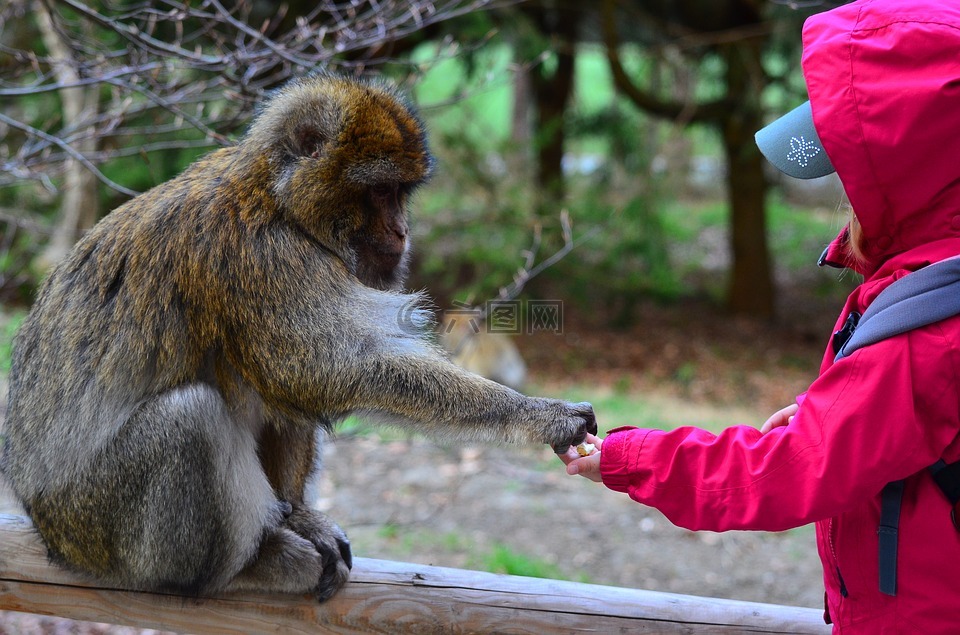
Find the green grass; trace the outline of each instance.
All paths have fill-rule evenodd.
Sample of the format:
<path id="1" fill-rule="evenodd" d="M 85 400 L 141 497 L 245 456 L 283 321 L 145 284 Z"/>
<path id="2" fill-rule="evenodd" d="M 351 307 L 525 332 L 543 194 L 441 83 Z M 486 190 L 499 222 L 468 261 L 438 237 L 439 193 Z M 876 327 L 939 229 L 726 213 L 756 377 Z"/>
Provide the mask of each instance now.
<path id="1" fill-rule="evenodd" d="M 519 552 L 506 544 L 498 542 L 488 546 L 479 546 L 465 535 L 455 532 L 437 532 L 421 528 L 411 529 L 388 523 L 368 534 L 355 528 L 351 533 L 351 539 L 356 553 L 361 553 L 372 547 L 374 542 L 379 553 L 387 553 L 384 557 L 408 559 L 420 554 L 456 554 L 465 556 L 465 567 L 470 569 L 504 574 L 553 579 L 569 579 L 558 566 L 543 559 Z M 579 575 L 575 581 L 590 582 L 586 576 Z"/>
<path id="2" fill-rule="evenodd" d="M 409 530 L 392 523 L 388 523 L 377 529 L 377 540 L 390 545 L 391 550 L 402 556 L 407 557 L 414 553 L 435 551 L 452 552 L 461 552 L 470 550 L 470 542 L 463 536 L 454 532 L 439 533 L 426 530 Z"/>
<path id="3" fill-rule="evenodd" d="M 478 563 L 472 563 L 473 567 L 494 573 L 551 579 L 570 579 L 563 575 L 559 567 L 544 560 L 526 555 L 515 551 L 505 544 L 498 543 L 493 546 L 492 550 L 478 558 Z M 584 583 L 590 582 L 587 576 L 582 575 L 577 577 L 576 581 Z"/>
<path id="4" fill-rule="evenodd" d="M 593 387 L 577 387 L 563 391 L 563 398 L 574 402 L 587 401 L 593 404 L 595 411 L 603 412 L 601 432 L 605 434 L 607 430 L 625 425 L 631 425 L 639 427 L 664 428 L 670 425 L 667 420 L 662 409 L 652 404 L 646 399 L 635 394 L 604 390 Z"/>
<path id="5" fill-rule="evenodd" d="M 25 311 L 15 311 L 4 316 L 0 316 L 0 373 L 8 373 L 10 370 L 14 336 L 27 315 Z"/>

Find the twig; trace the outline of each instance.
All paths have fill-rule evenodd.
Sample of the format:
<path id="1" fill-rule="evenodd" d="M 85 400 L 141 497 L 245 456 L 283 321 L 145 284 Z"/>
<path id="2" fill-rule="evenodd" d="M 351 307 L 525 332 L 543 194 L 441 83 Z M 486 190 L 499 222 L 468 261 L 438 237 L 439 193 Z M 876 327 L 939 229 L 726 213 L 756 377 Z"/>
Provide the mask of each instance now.
<path id="1" fill-rule="evenodd" d="M 11 97 L 35 95 L 47 92 L 51 92 L 109 82 L 114 79 L 134 74 L 139 74 L 161 68 L 162 64 L 155 62 L 135 68 L 123 68 L 95 77 L 83 78 L 69 83 L 59 82 L 51 84 L 35 84 L 6 89 L 0 88 L 0 97 Z"/>
<path id="2" fill-rule="evenodd" d="M 137 192 L 114 182 L 105 175 L 91 162 L 85 156 L 78 152 L 63 140 L 0 113 L 0 122 L 49 142 L 61 148 L 70 156 L 81 163 L 97 177 L 104 184 L 119 192 L 132 197 L 138 195 Z"/>
<path id="3" fill-rule="evenodd" d="M 13 210 L 8 210 L 4 208 L 0 208 L 0 222 L 6 223 L 18 227 L 29 230 L 36 233 L 47 234 L 51 234 L 53 230 L 50 226 L 29 218 L 24 218 Z"/>
<path id="4" fill-rule="evenodd" d="M 225 133 L 249 116 L 257 97 L 291 77 L 315 68 L 364 67 L 388 61 L 381 53 L 387 44 L 434 23 L 486 7 L 504 4 L 502 0 L 347 0 L 319 0 L 289 28 L 280 31 L 277 15 L 257 25 L 250 23 L 251 2 L 157 0 L 132 4 L 81 0 L 40 0 L 48 6 L 53 25 L 65 48 L 62 56 L 41 54 L 6 43 L 0 45 L 0 54 L 17 62 L 0 67 L 0 97 L 12 98 L 1 122 L 28 135 L 7 135 L 0 140 L 0 154 L 3 158 L 0 186 L 32 178 L 55 192 L 52 177 L 59 173 L 65 160 L 75 159 L 88 170 L 102 160 L 127 156 L 141 140 L 120 137 L 124 129 L 144 128 L 144 120 L 152 124 L 146 132 L 152 138 L 147 148 L 180 147 L 181 121 L 222 146 L 232 143 Z M 18 109 L 16 99 L 100 85 L 109 87 L 91 116 L 66 118 L 55 132 L 41 132 L 53 128 L 21 113 L 36 109 Z M 26 24 L 27 13 L 9 5 L 0 10 L 0 32 Z M 78 143 L 95 138 L 104 152 L 78 152 Z M 132 196 L 133 191 L 111 181 L 94 167 L 96 178 L 116 190 Z M 74 77 L 57 77 L 54 67 L 68 60 Z M 38 117 L 54 121 L 59 117 L 42 111 Z"/>
<path id="5" fill-rule="evenodd" d="M 524 266 L 518 269 L 511 284 L 501 288 L 497 300 L 509 300 L 517 297 L 528 282 L 561 260 L 580 244 L 589 239 L 599 231 L 600 227 L 594 227 L 577 240 L 573 239 L 571 223 L 568 210 L 564 209 L 560 214 L 560 220 L 564 241 L 564 245 L 553 254 L 536 265 L 532 266 L 541 241 L 541 228 L 539 224 L 535 229 L 533 246 L 526 251 L 526 260 Z"/>

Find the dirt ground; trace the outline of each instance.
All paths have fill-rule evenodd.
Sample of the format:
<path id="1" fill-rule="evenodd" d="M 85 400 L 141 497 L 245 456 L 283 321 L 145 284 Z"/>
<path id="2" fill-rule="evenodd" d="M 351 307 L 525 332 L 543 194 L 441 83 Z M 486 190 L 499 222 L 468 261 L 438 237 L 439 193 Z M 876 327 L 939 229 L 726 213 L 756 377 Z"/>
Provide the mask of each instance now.
<path id="1" fill-rule="evenodd" d="M 323 475 L 314 492 L 315 504 L 336 519 L 351 537 L 355 555 L 475 569 L 508 571 L 644 589 L 812 607 L 822 607 L 822 585 L 812 526 L 775 534 L 754 532 L 696 533 L 673 527 L 661 514 L 582 478 L 568 476 L 547 448 L 437 445 L 426 438 L 352 431 L 341 434 L 325 445 Z M 715 424 L 744 423 L 759 425 L 766 415 L 789 402 L 813 379 L 836 306 L 823 313 L 809 305 L 788 324 L 776 325 L 721 316 L 708 306 L 695 303 L 675 307 L 642 306 L 633 329 L 615 332 L 591 328 L 571 314 L 565 322 L 563 335 L 544 333 L 517 338 L 530 368 L 536 392 L 561 398 L 572 387 L 596 386 L 597 392 L 616 391 L 649 401 L 673 423 Z M 0 633 L 128 633 L 132 630 L 12 614 L 0 615 Z M 602 428 L 629 423 L 629 413 L 612 422 L 597 408 Z"/>

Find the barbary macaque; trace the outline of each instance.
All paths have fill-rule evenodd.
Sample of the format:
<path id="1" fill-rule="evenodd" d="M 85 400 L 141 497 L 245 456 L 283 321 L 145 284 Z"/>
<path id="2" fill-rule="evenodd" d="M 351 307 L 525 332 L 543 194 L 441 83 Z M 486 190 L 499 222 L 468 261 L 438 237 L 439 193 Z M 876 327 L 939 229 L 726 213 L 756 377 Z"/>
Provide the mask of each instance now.
<path id="1" fill-rule="evenodd" d="M 353 412 L 450 439 L 547 443 L 562 451 L 597 429 L 591 405 L 527 396 L 458 368 L 422 333 L 427 324 L 419 295 L 401 293 L 409 250 L 408 202 L 414 190 L 429 178 L 433 164 L 422 122 L 400 93 L 384 83 L 320 74 L 291 82 L 266 101 L 240 143 L 202 157 L 177 177 L 121 205 L 87 233 L 45 282 L 15 342 L 2 469 L 56 562 L 111 584 L 138 589 L 204 593 L 238 589 L 313 593 L 323 601 L 348 579 L 352 556 L 347 538 L 334 522 L 304 504 L 304 489 L 319 450 L 318 434 Z"/>

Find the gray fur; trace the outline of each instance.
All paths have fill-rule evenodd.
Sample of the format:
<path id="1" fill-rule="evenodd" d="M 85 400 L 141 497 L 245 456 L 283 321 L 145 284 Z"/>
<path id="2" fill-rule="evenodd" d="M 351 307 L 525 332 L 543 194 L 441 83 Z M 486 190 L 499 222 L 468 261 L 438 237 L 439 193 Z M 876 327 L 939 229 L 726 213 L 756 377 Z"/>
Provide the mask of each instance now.
<path id="1" fill-rule="evenodd" d="M 597 428 L 589 405 L 529 397 L 455 367 L 422 332 L 427 322 L 420 295 L 399 293 L 408 254 L 404 209 L 372 207 L 366 187 L 395 186 L 397 202 L 429 176 L 432 165 L 419 119 L 392 92 L 376 85 L 323 76 L 297 82 L 270 100 L 241 144 L 206 156 L 177 177 L 119 207 L 88 233 L 48 278 L 15 342 L 2 469 L 31 515 L 54 560 L 119 586 L 197 592 L 237 589 L 312 593 L 325 600 L 345 583 L 351 562 L 349 542 L 336 524 L 304 504 L 304 489 L 318 453 L 318 433 L 354 411 L 445 438 L 546 443 L 566 447 Z M 346 184 L 344 174 L 372 182 Z M 326 145 L 314 153 L 317 137 Z M 376 171 L 389 163 L 388 176 Z"/>

